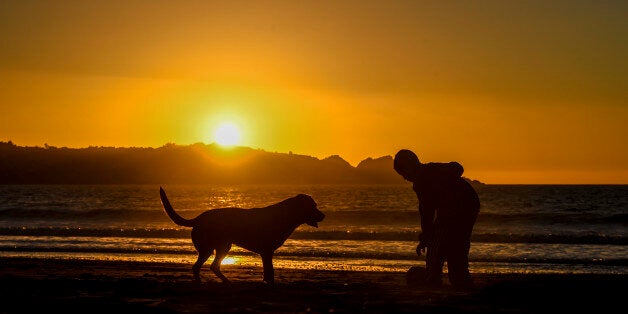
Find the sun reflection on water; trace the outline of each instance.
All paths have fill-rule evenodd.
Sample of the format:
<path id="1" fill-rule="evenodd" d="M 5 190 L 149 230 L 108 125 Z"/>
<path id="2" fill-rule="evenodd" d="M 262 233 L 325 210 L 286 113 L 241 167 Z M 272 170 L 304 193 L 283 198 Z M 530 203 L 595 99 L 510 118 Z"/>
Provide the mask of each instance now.
<path id="1" fill-rule="evenodd" d="M 234 257 L 226 257 L 222 260 L 221 265 L 234 265 L 238 263 L 239 259 L 240 258 Z"/>

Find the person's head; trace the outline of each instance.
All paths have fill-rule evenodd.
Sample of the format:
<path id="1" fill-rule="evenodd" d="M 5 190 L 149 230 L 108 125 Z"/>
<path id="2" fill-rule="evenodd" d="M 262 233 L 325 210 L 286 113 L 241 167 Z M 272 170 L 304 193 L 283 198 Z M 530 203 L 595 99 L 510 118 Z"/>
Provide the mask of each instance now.
<path id="1" fill-rule="evenodd" d="M 416 154 L 411 151 L 406 149 L 402 149 L 395 155 L 394 160 L 394 167 L 395 171 L 407 180 L 412 181 L 413 177 L 421 163 L 420 163 L 419 159 Z"/>

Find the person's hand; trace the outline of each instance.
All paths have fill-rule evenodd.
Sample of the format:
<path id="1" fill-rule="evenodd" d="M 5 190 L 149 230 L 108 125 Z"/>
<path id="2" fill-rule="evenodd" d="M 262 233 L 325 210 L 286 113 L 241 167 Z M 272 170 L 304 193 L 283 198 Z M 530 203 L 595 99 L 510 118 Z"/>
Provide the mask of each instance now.
<path id="1" fill-rule="evenodd" d="M 418 256 L 421 256 L 421 254 L 426 252 L 427 246 L 425 245 L 425 241 L 420 241 L 416 248 L 416 252 Z"/>
<path id="2" fill-rule="evenodd" d="M 420 255 L 427 252 L 426 251 L 429 245 L 428 245 L 430 241 L 430 235 L 422 232 L 423 233 L 419 234 L 419 242 L 416 249 L 416 252 L 418 256 L 422 256 Z"/>

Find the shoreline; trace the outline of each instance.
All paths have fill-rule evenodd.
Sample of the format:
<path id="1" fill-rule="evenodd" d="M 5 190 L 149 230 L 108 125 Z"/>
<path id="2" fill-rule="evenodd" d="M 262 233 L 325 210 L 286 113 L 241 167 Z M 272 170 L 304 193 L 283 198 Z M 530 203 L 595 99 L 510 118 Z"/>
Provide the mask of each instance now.
<path id="1" fill-rule="evenodd" d="M 138 262 L 134 261 L 106 261 L 9 257 L 0 257 L 0 300 L 3 313 L 31 312 L 41 310 L 55 310 L 69 312 L 84 312 L 136 311 L 155 313 L 197 313 L 220 312 L 275 313 L 414 313 L 418 312 L 437 313 L 473 313 L 502 312 L 531 313 L 589 309 L 598 311 L 622 308 L 624 291 L 628 288 L 628 275 L 572 274 L 526 274 L 518 273 L 472 274 L 477 288 L 467 291 L 457 291 L 448 286 L 438 289 L 406 285 L 405 272 L 323 270 L 278 268 L 275 272 L 275 285 L 269 286 L 262 283 L 262 270 L 259 266 L 223 265 L 223 273 L 233 282 L 227 285 L 220 283 L 206 266 L 202 269 L 203 282 L 199 285 L 192 282 L 191 263 Z"/>
<path id="2" fill-rule="evenodd" d="M 625 260 L 590 260 L 586 259 L 576 260 L 556 260 L 527 258 L 523 260 L 471 260 L 468 265 L 471 272 L 478 275 L 505 274 L 564 274 L 607 275 L 628 275 L 628 267 Z M 41 250 L 17 250 L 10 248 L 0 251 L 0 261 L 4 258 L 10 258 L 82 261 L 108 262 L 151 263 L 160 264 L 185 264 L 192 265 L 196 260 L 196 254 L 167 253 L 156 251 L 143 251 L 138 250 L 122 253 L 112 250 L 75 251 L 41 247 Z M 296 270 L 336 270 L 362 272 L 405 272 L 412 266 L 424 266 L 424 257 L 400 259 L 362 256 L 358 258 L 328 254 L 324 256 L 294 255 L 285 255 L 280 252 L 275 252 L 274 263 L 276 269 L 282 268 Z M 236 265 L 243 267 L 262 267 L 261 258 L 256 254 L 245 250 L 239 251 L 234 250 L 223 261 L 222 266 Z M 443 272 L 447 272 L 446 264 Z"/>

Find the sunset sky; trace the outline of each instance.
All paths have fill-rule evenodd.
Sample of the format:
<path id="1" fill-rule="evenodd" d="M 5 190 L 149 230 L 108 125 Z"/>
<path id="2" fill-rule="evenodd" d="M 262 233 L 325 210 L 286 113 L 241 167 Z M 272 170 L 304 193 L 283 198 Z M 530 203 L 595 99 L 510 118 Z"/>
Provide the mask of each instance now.
<path id="1" fill-rule="evenodd" d="M 320 158 L 338 154 L 355 166 L 362 159 L 394 154 L 401 148 L 413 149 L 422 161 L 459 161 L 466 169 L 465 176 L 489 183 L 628 183 L 628 1 L 156 1 L 5 1 L 0 1 L 0 140 L 23 146 L 115 146 L 158 147 L 170 142 L 185 144 L 215 142 L 215 129 L 226 121 L 240 129 L 240 145 L 272 151 L 310 155 Z"/>

